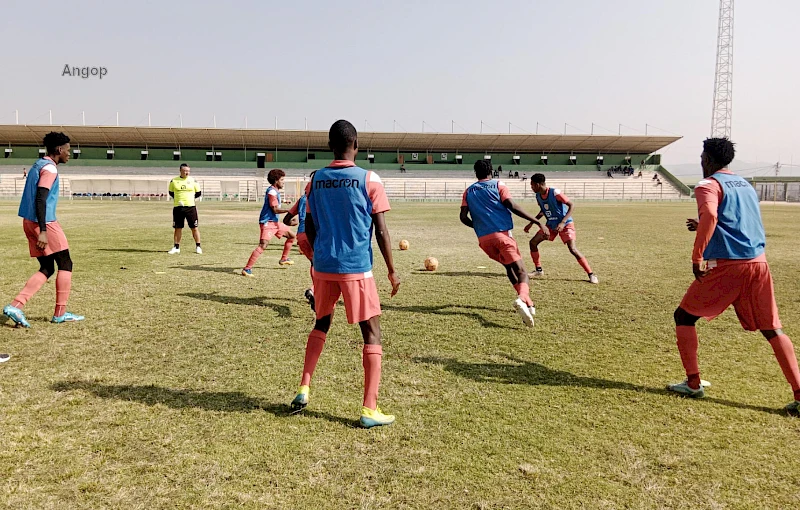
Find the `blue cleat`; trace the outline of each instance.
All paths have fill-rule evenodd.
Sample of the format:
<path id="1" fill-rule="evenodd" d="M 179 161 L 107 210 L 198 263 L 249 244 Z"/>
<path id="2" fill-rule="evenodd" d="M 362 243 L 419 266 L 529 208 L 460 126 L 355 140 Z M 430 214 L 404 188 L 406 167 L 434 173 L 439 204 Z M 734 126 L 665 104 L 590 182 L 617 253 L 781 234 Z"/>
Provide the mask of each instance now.
<path id="1" fill-rule="evenodd" d="M 17 308 L 10 305 L 6 305 L 3 310 L 3 314 L 12 320 L 17 326 L 21 326 L 26 328 L 30 328 L 30 325 L 27 320 L 22 310 Z"/>
<path id="2" fill-rule="evenodd" d="M 53 317 L 51 322 L 58 324 L 68 322 L 75 322 L 84 320 L 84 316 L 74 314 L 69 312 L 65 312 L 65 314 L 59 317 Z"/>
<path id="3" fill-rule="evenodd" d="M 379 426 L 391 425 L 395 420 L 395 416 L 382 413 L 379 407 L 374 410 L 363 406 L 360 418 L 360 423 L 362 427 L 367 429 Z"/>

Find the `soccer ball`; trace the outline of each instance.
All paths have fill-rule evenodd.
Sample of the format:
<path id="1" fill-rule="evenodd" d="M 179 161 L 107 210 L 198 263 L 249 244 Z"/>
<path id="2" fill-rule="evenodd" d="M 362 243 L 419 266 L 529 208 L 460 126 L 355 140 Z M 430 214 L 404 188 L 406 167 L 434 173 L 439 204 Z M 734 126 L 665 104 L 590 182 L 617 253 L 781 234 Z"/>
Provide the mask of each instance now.
<path id="1" fill-rule="evenodd" d="M 424 262 L 425 269 L 429 271 L 436 271 L 439 265 L 439 264 L 438 260 L 434 257 L 427 257 Z"/>
<path id="2" fill-rule="evenodd" d="M 399 249 L 404 251 L 409 249 L 409 243 L 408 241 L 404 239 L 399 242 Z"/>

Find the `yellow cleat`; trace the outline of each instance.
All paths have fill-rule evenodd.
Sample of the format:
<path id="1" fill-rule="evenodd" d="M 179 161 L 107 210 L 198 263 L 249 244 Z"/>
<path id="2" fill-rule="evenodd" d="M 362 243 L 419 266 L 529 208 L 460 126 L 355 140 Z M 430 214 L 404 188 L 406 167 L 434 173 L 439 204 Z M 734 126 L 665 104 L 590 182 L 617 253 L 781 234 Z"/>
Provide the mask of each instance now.
<path id="1" fill-rule="evenodd" d="M 391 425 L 395 420 L 395 416 L 384 414 L 378 407 L 374 410 L 362 406 L 360 421 L 361 426 L 365 428 L 370 428 L 378 426 Z"/>
<path id="2" fill-rule="evenodd" d="M 280 265 L 282 266 L 287 265 L 293 265 L 294 263 L 295 262 L 290 259 L 286 258 L 287 259 L 280 259 L 279 264 Z"/>

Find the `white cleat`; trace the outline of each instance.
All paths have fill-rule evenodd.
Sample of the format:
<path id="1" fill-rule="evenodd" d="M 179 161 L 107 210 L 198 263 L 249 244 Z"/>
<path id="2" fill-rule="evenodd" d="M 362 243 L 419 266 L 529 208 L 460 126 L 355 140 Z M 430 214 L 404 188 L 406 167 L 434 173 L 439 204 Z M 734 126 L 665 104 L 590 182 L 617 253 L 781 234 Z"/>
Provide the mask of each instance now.
<path id="1" fill-rule="evenodd" d="M 174 247 L 167 252 L 167 253 L 171 255 L 174 254 L 179 254 L 181 249 Z"/>
<path id="2" fill-rule="evenodd" d="M 203 252 L 200 246 L 197 246 L 195 251 L 197 255 L 198 254 L 202 254 Z"/>
<path id="3" fill-rule="evenodd" d="M 598 278 L 595 274 L 591 274 L 590 276 L 589 274 L 589 282 L 592 284 L 597 284 L 599 283 L 599 279 Z"/>
<path id="4" fill-rule="evenodd" d="M 534 319 L 528 306 L 519 298 L 517 298 L 514 303 L 515 308 L 521 317 L 524 324 L 528 327 L 533 327 L 534 323 Z"/>

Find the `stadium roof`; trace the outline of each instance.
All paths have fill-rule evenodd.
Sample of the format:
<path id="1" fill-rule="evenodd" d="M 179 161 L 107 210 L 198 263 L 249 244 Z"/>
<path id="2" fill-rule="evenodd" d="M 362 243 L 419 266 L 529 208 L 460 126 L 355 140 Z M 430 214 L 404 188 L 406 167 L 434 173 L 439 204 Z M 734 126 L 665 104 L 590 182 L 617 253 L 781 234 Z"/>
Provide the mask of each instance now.
<path id="1" fill-rule="evenodd" d="M 55 130 L 67 133 L 73 146 L 176 148 L 232 149 L 327 150 L 328 131 L 201 128 L 28 125 L 27 125 L 0 125 L 0 145 L 41 146 L 44 134 Z M 384 132 L 360 132 L 359 145 L 362 151 L 436 152 L 441 151 L 475 152 L 566 153 L 629 153 L 642 154 L 655 152 L 681 138 L 677 136 L 647 136 L 570 134 L 566 135 L 535 134 L 472 134 Z"/>

